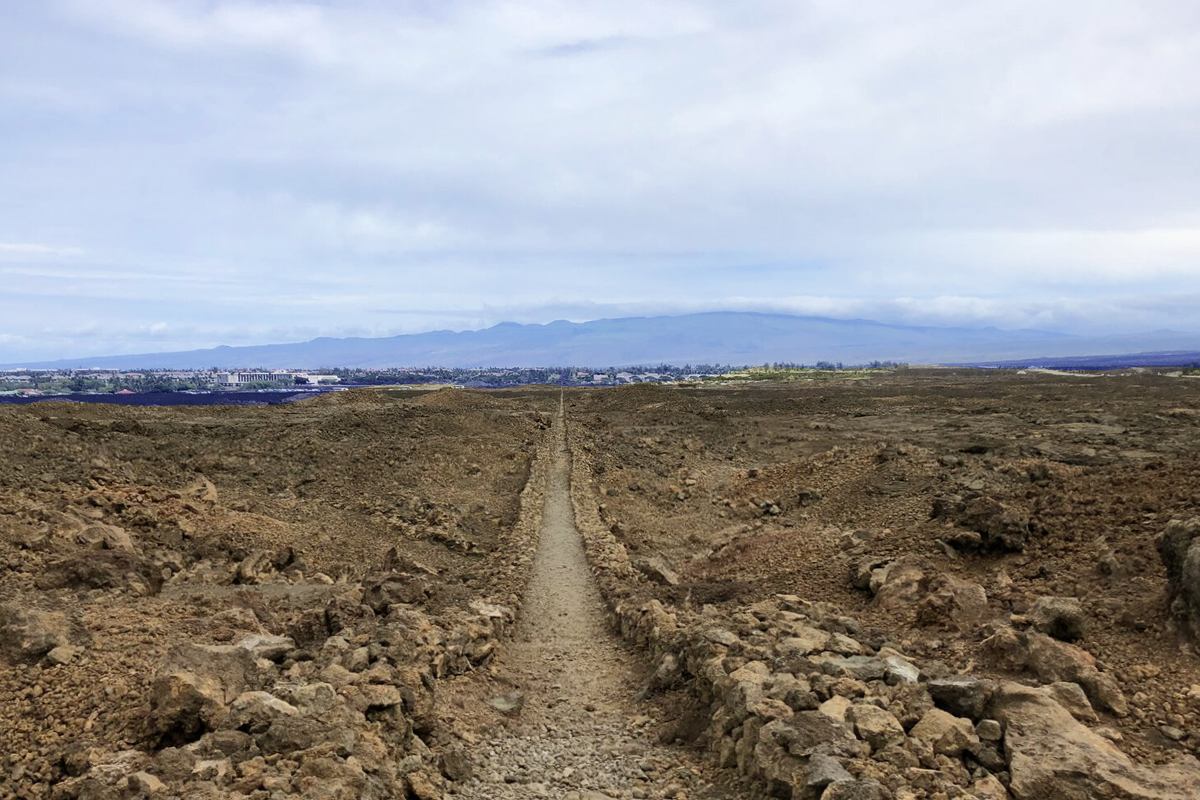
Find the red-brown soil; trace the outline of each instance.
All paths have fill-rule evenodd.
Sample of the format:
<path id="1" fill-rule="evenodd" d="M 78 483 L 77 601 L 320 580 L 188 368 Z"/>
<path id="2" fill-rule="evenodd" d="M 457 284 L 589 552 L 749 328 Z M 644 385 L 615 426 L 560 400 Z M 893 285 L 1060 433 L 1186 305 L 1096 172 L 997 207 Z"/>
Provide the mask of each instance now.
<path id="1" fill-rule="evenodd" d="M 1089 618 L 1082 645 L 1120 682 L 1133 707 L 1130 717 L 1102 720 L 1119 730 L 1129 753 L 1158 761 L 1183 748 L 1200 755 L 1200 691 L 1200 658 L 1170 622 L 1165 572 L 1154 539 L 1170 519 L 1200 515 L 1200 382 L 1139 372 L 1078 377 L 1051 374 L 911 369 L 863 381 L 819 381 L 695 389 L 638 386 L 568 395 L 568 411 L 594 441 L 596 493 L 603 518 L 634 557 L 660 554 L 674 566 L 680 584 L 647 589 L 665 603 L 695 608 L 707 603 L 733 610 L 782 593 L 834 603 L 873 631 L 873 639 L 901 643 L 907 653 L 942 661 L 955 671 L 990 672 L 979 644 L 998 622 L 1018 621 L 1040 595 L 1079 597 Z M 857 562 L 866 557 L 918 556 L 930 575 L 951 575 L 985 587 L 991 622 L 961 627 L 934 606 L 885 612 L 850 581 Z M 994 501 L 1029 527 L 1024 552 L 969 552 L 943 543 L 971 526 L 954 503 L 975 498 Z M 1165 724 L 1191 733 L 1179 743 L 1159 732 Z"/>

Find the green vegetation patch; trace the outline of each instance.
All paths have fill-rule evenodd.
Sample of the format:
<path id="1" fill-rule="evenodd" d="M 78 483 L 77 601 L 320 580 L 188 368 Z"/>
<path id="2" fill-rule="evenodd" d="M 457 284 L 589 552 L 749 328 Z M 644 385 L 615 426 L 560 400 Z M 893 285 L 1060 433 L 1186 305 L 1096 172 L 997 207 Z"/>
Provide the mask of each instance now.
<path id="1" fill-rule="evenodd" d="M 783 382 L 807 380 L 866 380 L 885 374 L 890 374 L 905 367 L 899 365 L 852 367 L 843 367 L 838 365 L 819 362 L 815 367 L 795 366 L 772 366 L 752 367 L 728 372 L 705 380 L 712 382 Z"/>

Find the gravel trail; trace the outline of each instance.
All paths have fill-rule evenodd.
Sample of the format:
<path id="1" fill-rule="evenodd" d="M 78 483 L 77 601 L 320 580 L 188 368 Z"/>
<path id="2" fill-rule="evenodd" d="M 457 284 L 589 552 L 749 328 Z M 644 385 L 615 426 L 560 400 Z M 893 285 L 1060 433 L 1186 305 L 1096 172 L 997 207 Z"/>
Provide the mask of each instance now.
<path id="1" fill-rule="evenodd" d="M 720 780 L 712 766 L 689 750 L 657 744 L 655 723 L 634 700 L 641 686 L 636 669 L 640 659 L 607 625 L 605 607 L 589 568 L 581 538 L 577 532 L 569 494 L 569 456 L 566 443 L 562 408 L 555 421 L 556 453 L 547 488 L 541 534 L 517 634 L 500 655 L 496 677 L 523 694 L 523 706 L 507 726 L 498 727 L 470 751 L 476 778 L 457 787 L 459 797 L 497 799 L 539 797 L 587 800 L 606 798 L 681 798 L 715 800 L 736 796 L 712 782 Z"/>

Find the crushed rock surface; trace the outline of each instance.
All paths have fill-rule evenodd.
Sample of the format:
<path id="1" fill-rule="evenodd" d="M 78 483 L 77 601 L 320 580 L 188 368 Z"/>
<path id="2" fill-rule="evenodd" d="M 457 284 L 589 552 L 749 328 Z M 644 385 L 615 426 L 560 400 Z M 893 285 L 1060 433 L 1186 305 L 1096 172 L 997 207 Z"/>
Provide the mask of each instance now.
<path id="1" fill-rule="evenodd" d="M 634 699 L 642 685 L 638 657 L 613 632 L 575 525 L 569 490 L 569 461 L 561 415 L 555 422 L 556 454 L 550 471 L 538 547 L 517 631 L 493 667 L 494 686 L 511 686 L 524 703 L 508 724 L 493 726 L 491 735 L 470 749 L 475 777 L 457 790 L 458 796 L 469 798 L 561 797 L 564 792 L 591 792 L 615 798 L 730 798 L 729 775 L 722 775 L 697 752 L 657 743 L 655 720 Z"/>

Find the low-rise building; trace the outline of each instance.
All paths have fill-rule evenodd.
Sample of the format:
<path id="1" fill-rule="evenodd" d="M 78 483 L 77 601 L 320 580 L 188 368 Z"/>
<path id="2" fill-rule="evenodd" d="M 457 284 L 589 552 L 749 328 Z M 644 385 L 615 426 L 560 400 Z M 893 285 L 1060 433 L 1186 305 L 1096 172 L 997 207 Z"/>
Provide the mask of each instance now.
<path id="1" fill-rule="evenodd" d="M 294 376 L 292 373 L 282 373 L 262 371 L 245 371 L 241 372 L 226 372 L 217 374 L 217 382 L 224 386 L 236 386 L 269 381 L 292 381 Z"/>
<path id="2" fill-rule="evenodd" d="M 216 382 L 222 386 L 231 387 L 242 386 L 262 382 L 277 382 L 291 384 L 299 384 L 316 385 L 322 382 L 339 382 L 340 378 L 336 375 L 314 375 L 302 372 L 284 371 L 250 371 L 232 372 L 220 372 L 216 374 Z"/>

